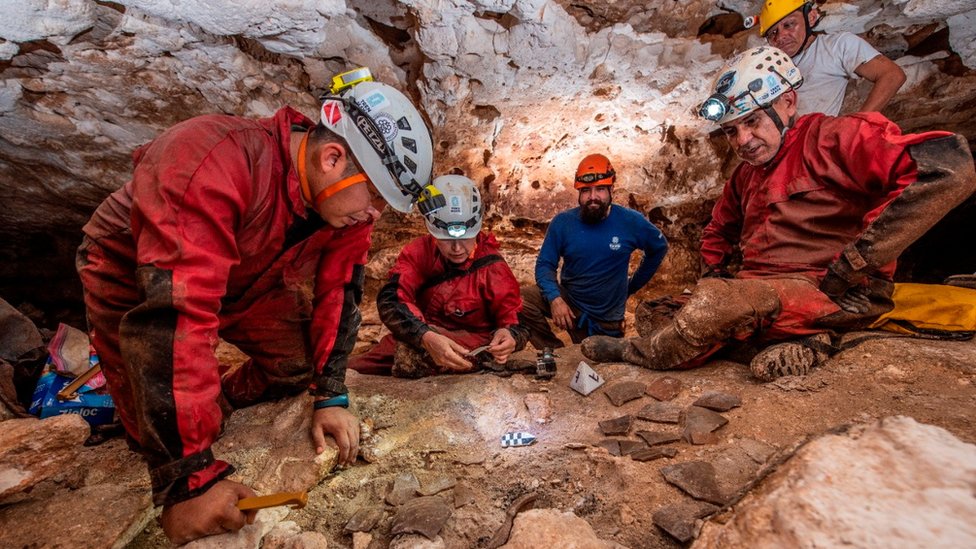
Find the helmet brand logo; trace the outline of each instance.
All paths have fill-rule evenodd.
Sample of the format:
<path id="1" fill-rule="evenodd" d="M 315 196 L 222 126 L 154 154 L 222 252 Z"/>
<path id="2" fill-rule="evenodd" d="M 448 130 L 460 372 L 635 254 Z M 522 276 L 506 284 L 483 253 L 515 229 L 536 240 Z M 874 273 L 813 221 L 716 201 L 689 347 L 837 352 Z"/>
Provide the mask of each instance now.
<path id="1" fill-rule="evenodd" d="M 378 151 L 386 152 L 386 143 L 382 136 L 378 134 L 374 128 L 374 125 L 370 123 L 365 114 L 356 113 L 355 119 L 356 125 L 367 139 L 371 142 L 372 146 Z"/>
<path id="2" fill-rule="evenodd" d="M 337 101 L 329 101 L 323 104 L 321 118 L 330 125 L 334 126 L 342 119 L 342 110 Z"/>

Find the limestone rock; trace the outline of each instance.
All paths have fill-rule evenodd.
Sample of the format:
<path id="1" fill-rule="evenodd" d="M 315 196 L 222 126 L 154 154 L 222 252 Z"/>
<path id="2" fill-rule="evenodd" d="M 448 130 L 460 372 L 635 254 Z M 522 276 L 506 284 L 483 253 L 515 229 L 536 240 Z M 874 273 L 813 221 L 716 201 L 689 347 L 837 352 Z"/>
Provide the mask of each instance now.
<path id="1" fill-rule="evenodd" d="M 55 497 L 26 501 L 5 506 L 0 513 L 0 538 L 4 547 L 32 547 L 43 545 L 56 546 L 58 540 L 66 546 L 86 547 L 96 549 L 106 549 L 125 546 L 147 525 L 154 515 L 149 492 L 143 488 L 132 489 L 123 485 L 109 484 L 99 484 L 61 492 Z"/>
<path id="2" fill-rule="evenodd" d="M 535 423 L 546 424 L 552 421 L 553 411 L 551 400 L 545 393 L 530 393 L 525 396 L 524 401 L 530 416 Z"/>
<path id="3" fill-rule="evenodd" d="M 745 547 L 766 548 L 795 546 L 798 540 L 820 547 L 908 547 L 951 548 L 976 546 L 976 500 L 973 496 L 973 480 L 976 476 L 976 445 L 964 443 L 942 428 L 921 424 L 908 417 L 888 417 L 876 423 L 856 427 L 846 434 L 824 436 L 805 446 L 760 487 L 737 505 L 735 515 L 725 525 L 708 523 L 693 547 L 697 549 Z"/>
<path id="4" fill-rule="evenodd" d="M 565 512 L 554 509 L 532 509 L 519 514 L 515 519 L 508 541 L 501 549 L 534 549 L 544 547 L 572 547 L 578 549 L 624 549 L 618 543 L 600 539 L 586 521 L 570 512 Z"/>
<path id="5" fill-rule="evenodd" d="M 246 526 L 235 532 L 201 538 L 183 545 L 181 549 L 258 549 L 262 544 L 262 540 L 287 516 L 290 511 L 287 507 L 274 507 L 259 510 L 254 523 Z"/>
<path id="6" fill-rule="evenodd" d="M 0 430 L 0 502 L 9 501 L 41 482 L 50 479 L 56 482 L 72 477 L 76 472 L 74 468 L 77 458 L 90 431 L 88 423 L 77 414 L 65 414 L 41 420 L 32 418 L 13 419 L 2 422 Z"/>

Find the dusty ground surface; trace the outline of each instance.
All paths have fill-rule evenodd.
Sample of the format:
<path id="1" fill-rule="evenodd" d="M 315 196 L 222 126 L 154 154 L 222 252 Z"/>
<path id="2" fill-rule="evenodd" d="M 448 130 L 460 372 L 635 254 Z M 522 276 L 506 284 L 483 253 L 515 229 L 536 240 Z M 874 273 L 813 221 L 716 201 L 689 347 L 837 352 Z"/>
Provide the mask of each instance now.
<path id="1" fill-rule="evenodd" d="M 568 510 L 588 521 L 601 538 L 635 548 L 678 547 L 682 545 L 654 525 L 651 517 L 657 509 L 690 498 L 662 478 L 661 467 L 694 459 L 719 464 L 720 485 L 727 494 L 738 492 L 758 463 L 732 463 L 740 456 L 760 454 L 774 462 L 806 439 L 843 425 L 899 414 L 945 428 L 965 442 L 976 443 L 976 341 L 954 342 L 879 338 L 842 352 L 806 378 L 787 378 L 765 385 L 752 380 L 745 365 L 721 359 L 693 371 L 656 372 L 621 364 L 594 365 L 607 384 L 585 398 L 568 387 L 580 357 L 578 345 L 558 350 L 558 376 L 549 382 L 522 375 L 503 378 L 488 374 L 442 376 L 415 381 L 350 374 L 348 380 L 360 414 L 375 422 L 375 438 L 367 445 L 374 456 L 372 464 L 362 460 L 356 466 L 338 471 L 310 493 L 308 506 L 287 516 L 305 530 L 323 532 L 333 547 L 352 547 L 352 535 L 343 528 L 356 510 L 375 509 L 382 513 L 369 548 L 387 547 L 394 507 L 384 502 L 398 474 L 414 473 L 422 488 L 447 479 L 457 480 L 452 492 L 457 506 L 439 534 L 448 548 L 484 547 L 502 523 L 508 506 L 521 495 L 535 493 L 535 507 Z M 599 443 L 606 439 L 597 422 L 635 413 L 655 399 L 647 395 L 617 407 L 609 401 L 604 390 L 624 380 L 649 384 L 666 375 L 681 381 L 681 391 L 672 402 L 686 408 L 706 391 L 721 391 L 740 396 L 743 405 L 722 414 L 730 421 L 718 430 L 717 443 L 695 446 L 683 441 L 668 444 L 678 451 L 676 457 L 644 462 L 613 456 Z M 509 431 L 527 431 L 538 437 L 538 443 L 524 448 L 501 448 L 499 437 Z M 636 431 L 647 430 L 681 433 L 678 425 L 636 420 L 627 437 L 611 437 L 639 441 Z M 130 546 L 143 548 L 168 546 L 158 528 L 153 522 Z M 538 423 L 544 413 L 530 411 L 525 402 L 550 401 L 551 422 Z M 534 359 L 531 349 L 517 356 Z"/>

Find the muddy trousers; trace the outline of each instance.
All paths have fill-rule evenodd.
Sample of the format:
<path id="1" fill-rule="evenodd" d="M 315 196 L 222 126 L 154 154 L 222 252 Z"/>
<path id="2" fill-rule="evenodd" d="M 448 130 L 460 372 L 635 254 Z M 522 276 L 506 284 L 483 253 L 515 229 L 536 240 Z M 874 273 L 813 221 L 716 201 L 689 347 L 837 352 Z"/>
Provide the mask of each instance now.
<path id="1" fill-rule="evenodd" d="M 224 307 L 220 314 L 218 335 L 244 352 L 249 358 L 241 367 L 220 378 L 228 369 L 226 365 L 197 372 L 193 383 L 220 385 L 221 391 L 214 395 L 215 407 L 225 398 L 233 407 L 242 407 L 264 400 L 297 393 L 307 387 L 313 375 L 309 329 L 311 304 L 302 298 L 302 293 L 271 280 L 262 279 L 239 300 Z M 86 237 L 78 253 L 76 265 L 83 284 L 89 328 L 112 396 L 124 426 L 133 441 L 141 440 L 134 401 L 140 388 L 131 383 L 132 375 L 126 368 L 124 344 L 120 337 L 120 325 L 125 315 L 139 303 L 135 276 L 136 266 L 122 256 Z M 220 417 L 200 419 L 207 422 L 220 421 Z M 215 351 L 217 340 L 210 351 Z"/>
<path id="2" fill-rule="evenodd" d="M 545 348 L 555 349 L 564 347 L 564 343 L 555 335 L 549 322 L 552 317 L 550 304 L 541 293 L 538 285 L 532 284 L 520 288 L 523 304 L 522 310 L 519 314 L 519 323 L 529 331 L 529 342 L 537 349 L 541 351 Z M 573 343 L 579 343 L 590 335 L 586 327 L 575 327 L 567 332 Z M 598 326 L 609 333 L 622 332 L 624 325 L 623 320 L 610 322 L 598 321 Z M 574 306 L 569 306 L 578 320 L 582 312 Z M 564 289 L 560 287 L 563 299 L 568 303 Z"/>
<path id="3" fill-rule="evenodd" d="M 404 375 L 400 377 L 421 377 L 438 374 L 436 365 L 425 350 L 396 340 L 392 334 L 386 334 L 374 347 L 363 353 L 350 358 L 347 367 L 360 373 L 374 375 L 395 375 L 410 372 L 424 375 Z M 488 344 L 493 337 L 493 332 L 470 332 L 459 330 L 451 331 L 436 327 L 437 333 L 444 335 L 468 349 L 473 349 Z"/>
<path id="4" fill-rule="evenodd" d="M 839 312 L 839 307 L 820 291 L 812 280 L 805 278 L 770 277 L 745 279 L 704 278 L 699 281 L 688 301 L 675 315 L 673 321 L 643 337 L 629 339 L 622 354 L 626 361 L 652 369 L 690 368 L 701 365 L 712 355 L 730 342 L 754 338 L 760 341 L 784 340 L 827 331 L 820 321 Z"/>

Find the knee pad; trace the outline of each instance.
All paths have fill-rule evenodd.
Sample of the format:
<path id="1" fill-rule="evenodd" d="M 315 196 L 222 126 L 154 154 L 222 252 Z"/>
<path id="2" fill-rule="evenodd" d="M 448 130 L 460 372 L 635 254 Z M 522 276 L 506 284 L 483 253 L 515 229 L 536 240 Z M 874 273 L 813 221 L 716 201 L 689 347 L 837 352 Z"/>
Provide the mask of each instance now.
<path id="1" fill-rule="evenodd" d="M 748 328 L 754 329 L 759 327 L 763 320 L 773 316 L 780 309 L 780 302 L 774 289 L 760 280 L 754 279 L 734 279 L 706 278 L 699 281 L 687 304 L 674 317 L 675 326 L 680 335 L 693 345 L 702 346 L 715 342 L 729 339 L 738 332 Z"/>

